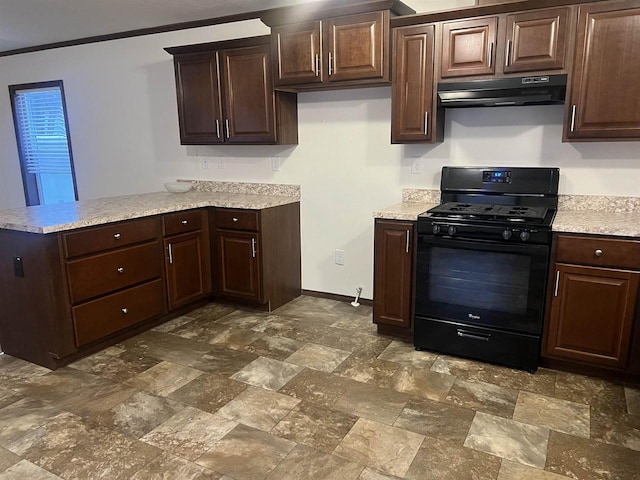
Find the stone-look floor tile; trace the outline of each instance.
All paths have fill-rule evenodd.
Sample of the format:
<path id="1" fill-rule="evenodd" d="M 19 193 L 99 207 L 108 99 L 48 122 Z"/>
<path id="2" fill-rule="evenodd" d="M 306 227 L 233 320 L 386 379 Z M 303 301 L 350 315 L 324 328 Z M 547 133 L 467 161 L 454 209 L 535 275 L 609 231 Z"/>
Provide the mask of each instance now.
<path id="1" fill-rule="evenodd" d="M 18 439 L 27 433 L 36 429 L 41 426 L 54 417 L 62 413 L 60 409 L 48 403 L 41 400 L 29 398 L 24 398 L 0 410 L 0 446 L 6 446 L 10 443 Z"/>
<path id="2" fill-rule="evenodd" d="M 0 480 L 61 480 L 61 478 L 49 472 L 26 460 L 23 460 L 3 472 L 0 472 Z"/>
<path id="3" fill-rule="evenodd" d="M 376 358 L 363 359 L 355 355 L 346 359 L 334 372 L 343 377 L 351 379 L 358 382 L 367 383 L 385 388 L 391 386 L 394 374 L 400 369 L 399 364 Z"/>
<path id="4" fill-rule="evenodd" d="M 278 315 L 289 316 L 298 316 L 302 318 L 309 318 L 315 320 L 322 317 L 326 317 L 333 318 L 334 323 L 340 314 L 341 310 L 336 310 L 336 306 L 339 302 L 333 300 L 315 297 L 306 296 L 302 296 L 278 308 L 274 313 Z"/>
<path id="5" fill-rule="evenodd" d="M 93 418 L 95 422 L 107 427 L 111 428 L 139 439 L 183 409 L 184 405 L 178 402 L 144 392 L 139 392 L 129 398 L 120 404 L 113 407 L 109 410 Z"/>
<path id="6" fill-rule="evenodd" d="M 238 425 L 212 448 L 197 459 L 196 463 L 203 466 L 230 476 L 236 480 L 263 480 L 295 446 L 295 443 L 243 425 Z"/>
<path id="7" fill-rule="evenodd" d="M 544 468 L 545 464 L 549 434 L 549 429 L 525 424 L 504 418 L 477 412 L 464 445 L 465 447 L 484 452 L 503 458 L 538 468 Z"/>
<path id="8" fill-rule="evenodd" d="M 513 420 L 532 425 L 539 426 L 565 433 L 586 438 L 590 437 L 590 406 L 522 391 L 520 391 L 513 416 Z"/>
<path id="9" fill-rule="evenodd" d="M 454 375 L 443 374 L 425 369 L 421 369 L 403 366 L 398 370 L 394 376 L 392 385 L 395 390 L 430 399 L 435 400 L 443 401 L 446 397 L 456 379 Z"/>
<path id="10" fill-rule="evenodd" d="M 222 475 L 216 472 L 165 452 L 131 477 L 131 480 L 221 480 Z"/>
<path id="11" fill-rule="evenodd" d="M 412 397 L 393 425 L 400 428 L 434 438 L 438 438 L 461 446 L 464 442 L 468 433 L 475 414 L 473 410 L 423 398 Z"/>
<path id="12" fill-rule="evenodd" d="M 353 462 L 372 467 L 385 473 L 402 477 L 408 470 L 425 437 L 415 433 L 369 420 L 360 418 L 336 449 L 334 453 Z"/>
<path id="13" fill-rule="evenodd" d="M 230 420 L 255 428 L 266 431 L 270 430 L 296 406 L 301 401 L 287 395 L 270 391 L 255 387 L 249 387 L 235 398 L 219 410 L 218 414 Z"/>
<path id="14" fill-rule="evenodd" d="M 297 317 L 285 317 L 278 315 L 270 315 L 264 323 L 252 327 L 252 330 L 266 335 L 286 337 L 304 343 L 314 342 L 319 335 L 324 332 L 321 326 L 308 323 Z"/>
<path id="15" fill-rule="evenodd" d="M 372 337 L 372 341 L 355 349 L 352 353 L 348 360 L 351 362 L 362 361 L 367 361 L 373 359 L 377 359 L 380 354 L 391 344 L 392 340 L 390 337 L 378 336 L 379 335 Z"/>
<path id="16" fill-rule="evenodd" d="M 611 410 L 601 410 L 597 407 L 591 407 L 591 425 L 590 438 L 599 441 L 610 444 L 622 446 L 640 452 L 640 416 L 632 415 L 624 413 L 611 412 Z M 640 453 L 637 454 L 640 462 Z"/>
<path id="17" fill-rule="evenodd" d="M 329 325 L 330 327 L 350 331 L 354 331 L 361 334 L 377 335 L 377 327 L 373 322 L 371 313 L 365 314 L 367 315 L 357 314 L 346 315 L 339 317 L 339 319 Z"/>
<path id="18" fill-rule="evenodd" d="M 447 396 L 446 401 L 454 404 L 489 414 L 511 418 L 513 414 L 518 396 L 517 390 L 479 381 L 470 381 L 457 378 Z"/>
<path id="19" fill-rule="evenodd" d="M 1 447 L 0 448 L 0 472 L 4 471 L 11 466 L 21 461 L 21 458 L 9 451 Z"/>
<path id="20" fill-rule="evenodd" d="M 161 396 L 167 396 L 190 382 L 204 373 L 202 371 L 189 367 L 165 361 L 164 361 L 159 364 L 128 380 L 127 384 L 139 389 Z"/>
<path id="21" fill-rule="evenodd" d="M 209 341 L 210 344 L 224 347 L 235 350 L 244 350 L 248 345 L 262 337 L 265 334 L 253 330 L 235 327 L 226 325 L 224 329 L 212 337 Z"/>
<path id="22" fill-rule="evenodd" d="M 315 333 L 315 338 L 311 338 L 306 342 L 314 342 L 338 349 L 354 352 L 360 348 L 376 341 L 376 337 L 371 335 L 358 333 L 351 331 L 346 331 L 339 329 L 326 326 L 319 327 Z"/>
<path id="23" fill-rule="evenodd" d="M 307 446 L 297 445 L 285 458 L 269 475 L 267 480 L 357 480 L 364 467 L 336 456 L 320 452 Z"/>
<path id="24" fill-rule="evenodd" d="M 590 405 L 598 408 L 602 410 L 609 410 L 613 412 L 625 412 L 627 407 L 626 405 L 624 388 L 620 385 L 614 384 L 605 380 L 575 374 L 566 372 L 558 372 L 557 375 L 555 392 L 554 396 L 557 398 Z"/>
<path id="25" fill-rule="evenodd" d="M 67 411 L 90 419 L 104 412 L 126 400 L 139 391 L 135 388 L 116 383 L 109 382 L 107 385 L 88 385 L 82 389 L 80 396 L 77 391 L 63 400 L 54 403 L 60 408 Z"/>
<path id="26" fill-rule="evenodd" d="M 416 351 L 412 344 L 394 340 L 389 345 L 378 357 L 380 359 L 398 363 L 405 366 L 412 366 L 410 367 L 429 369 L 437 358 L 437 355 L 433 353 L 425 351 Z"/>
<path id="27" fill-rule="evenodd" d="M 266 312 L 259 312 L 244 310 L 238 310 L 233 312 L 216 322 L 216 323 L 224 325 L 230 325 L 238 328 L 249 329 L 262 325 L 268 320 L 271 314 Z"/>
<path id="28" fill-rule="evenodd" d="M 70 413 L 65 413 L 55 417 L 41 427 L 27 434 L 7 447 L 11 451 L 47 470 L 68 480 L 105 479 L 127 479 L 161 453 L 157 448 L 83 419 Z"/>
<path id="29" fill-rule="evenodd" d="M 188 315 L 184 315 L 173 319 L 157 326 L 151 329 L 155 331 L 163 333 L 168 333 L 194 320 L 194 317 Z"/>
<path id="30" fill-rule="evenodd" d="M 117 346 L 125 348 L 129 352 L 143 356 L 149 356 L 158 359 L 184 365 L 189 365 L 200 358 L 212 349 L 211 345 L 198 339 L 188 339 L 172 334 L 149 330 L 137 336 L 124 341 Z"/>
<path id="31" fill-rule="evenodd" d="M 121 382 L 133 377 L 158 364 L 161 360 L 151 357 L 138 355 L 120 348 L 114 347 L 110 347 L 100 352 L 75 362 L 68 366 L 117 382 Z"/>
<path id="32" fill-rule="evenodd" d="M 214 413 L 244 391 L 247 387 L 246 384 L 230 379 L 225 376 L 205 373 L 170 394 L 170 398 L 210 413 Z"/>
<path id="33" fill-rule="evenodd" d="M 331 453 L 357 421 L 357 416 L 318 406 L 308 402 L 302 402 L 277 424 L 271 431 L 274 435 L 309 446 L 327 453 Z"/>
<path id="34" fill-rule="evenodd" d="M 213 446 L 238 424 L 221 416 L 212 414 L 191 407 L 187 407 L 169 419 L 141 438 L 141 440 L 185 459 L 193 461 Z"/>
<path id="35" fill-rule="evenodd" d="M 189 312 L 188 316 L 197 320 L 201 320 L 203 319 L 215 322 L 236 311 L 236 308 L 225 305 L 213 303 L 204 306 L 193 311 Z"/>
<path id="36" fill-rule="evenodd" d="M 245 351 L 253 354 L 275 359 L 280 360 L 284 360 L 304 345 L 304 343 L 289 338 L 267 335 L 263 335 L 262 337 L 254 341 L 245 347 Z"/>
<path id="37" fill-rule="evenodd" d="M 231 376 L 232 379 L 259 387 L 271 390 L 278 390 L 303 370 L 303 367 L 264 357 L 259 357 L 239 371 Z"/>
<path id="38" fill-rule="evenodd" d="M 307 343 L 285 360 L 290 363 L 321 371 L 330 372 L 334 371 L 351 353 L 350 352 L 312 343 Z"/>
<path id="39" fill-rule="evenodd" d="M 212 349 L 206 354 L 189 362 L 188 365 L 199 370 L 225 376 L 231 376 L 259 357 L 253 354 L 232 350 L 223 347 L 211 346 Z"/>
<path id="40" fill-rule="evenodd" d="M 112 383 L 95 375 L 71 368 L 65 367 L 54 371 L 51 371 L 45 375 L 33 376 L 25 380 L 19 385 L 12 387 L 17 391 L 24 395 L 50 402 L 60 402 L 70 397 L 77 397 L 77 392 L 89 387 L 112 385 Z"/>
<path id="41" fill-rule="evenodd" d="M 383 474 L 373 469 L 366 467 L 361 474 L 358 480 L 400 480 L 399 477 Z"/>
<path id="42" fill-rule="evenodd" d="M 581 438 L 557 432 L 550 431 L 546 468 L 546 470 L 575 479 L 584 480 L 628 480 L 640 478 L 640 464 L 638 452 L 630 449 Z"/>
<path id="43" fill-rule="evenodd" d="M 212 338 L 213 338 L 221 332 L 229 328 L 228 326 L 206 319 L 202 319 L 198 320 L 194 320 L 181 326 L 176 328 L 170 332 L 171 335 L 175 335 L 185 339 L 193 339 L 201 342 L 205 342 L 209 343 Z"/>
<path id="44" fill-rule="evenodd" d="M 498 475 L 497 480 L 568 480 L 569 477 L 563 476 L 543 470 L 523 465 L 519 463 L 506 460 L 503 459 Z"/>
<path id="45" fill-rule="evenodd" d="M 463 380 L 480 381 L 508 388 L 528 391 L 544 395 L 553 396 L 556 382 L 556 371 L 540 368 L 533 374 L 523 371 L 484 363 L 471 360 L 440 355 L 431 367 L 433 371 L 455 375 Z"/>
<path id="46" fill-rule="evenodd" d="M 358 383 L 357 382 L 319 371 L 309 369 L 305 369 L 297 375 L 279 390 L 280 392 L 302 400 L 326 407 L 332 407 L 336 402 L 346 391 Z"/>
<path id="47" fill-rule="evenodd" d="M 383 389 L 372 385 L 356 383 L 344 393 L 332 407 L 334 409 L 368 419 L 383 423 L 391 426 L 399 416 L 409 399 L 409 395 L 388 389 Z"/>
<path id="48" fill-rule="evenodd" d="M 4 388 L 0 387 L 0 409 L 1 409 L 23 398 L 23 396 L 12 391 Z"/>
<path id="49" fill-rule="evenodd" d="M 48 369 L 5 354 L 0 356 L 0 384 L 5 388 L 12 389 L 21 386 L 24 382 L 32 379 L 35 377 L 45 375 L 52 371 Z"/>
<path id="50" fill-rule="evenodd" d="M 436 480 L 495 480 L 500 466 L 500 459 L 494 456 L 447 442 L 441 439 L 427 437 L 417 453 L 405 477 L 409 480 L 422 480 L 426 478 Z"/>
<path id="51" fill-rule="evenodd" d="M 634 415 L 640 416 L 640 389 L 625 387 L 625 396 L 627 408 L 627 413 Z"/>

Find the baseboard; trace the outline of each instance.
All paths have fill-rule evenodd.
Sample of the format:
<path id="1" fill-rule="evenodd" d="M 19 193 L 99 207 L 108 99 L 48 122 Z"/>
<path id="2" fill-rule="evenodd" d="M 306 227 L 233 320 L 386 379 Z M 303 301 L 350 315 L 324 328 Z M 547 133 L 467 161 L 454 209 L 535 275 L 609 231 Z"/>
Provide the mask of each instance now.
<path id="1" fill-rule="evenodd" d="M 304 295 L 313 297 L 324 298 L 344 302 L 351 303 L 355 298 L 355 294 L 353 297 L 342 295 L 323 292 L 303 289 L 301 294 Z M 373 304 L 373 300 L 361 298 L 358 300 L 361 305 L 372 306 Z"/>

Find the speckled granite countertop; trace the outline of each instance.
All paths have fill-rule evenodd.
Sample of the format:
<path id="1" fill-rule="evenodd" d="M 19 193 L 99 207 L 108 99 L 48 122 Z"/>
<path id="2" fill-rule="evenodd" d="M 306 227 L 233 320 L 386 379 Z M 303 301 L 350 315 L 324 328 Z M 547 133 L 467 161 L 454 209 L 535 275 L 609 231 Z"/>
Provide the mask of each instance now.
<path id="1" fill-rule="evenodd" d="M 300 190 L 298 186 L 261 184 L 247 184 L 212 182 L 196 182 L 192 191 L 178 194 L 163 192 L 113 197 L 75 202 L 20 208 L 0 211 L 0 228 L 43 234 L 51 233 L 154 215 L 210 206 L 231 208 L 254 209 L 261 209 L 298 202 L 300 198 Z M 249 191 L 258 193 L 245 193 Z"/>
<path id="2" fill-rule="evenodd" d="M 559 232 L 607 235 L 633 237 L 640 237 L 640 197 L 591 196 L 583 195 L 559 195 L 559 208 L 553 226 L 553 230 Z M 439 204 L 439 198 L 440 192 L 436 190 L 414 189 L 404 189 L 402 202 L 386 208 L 373 212 L 374 218 L 416 221 L 418 215 Z"/>

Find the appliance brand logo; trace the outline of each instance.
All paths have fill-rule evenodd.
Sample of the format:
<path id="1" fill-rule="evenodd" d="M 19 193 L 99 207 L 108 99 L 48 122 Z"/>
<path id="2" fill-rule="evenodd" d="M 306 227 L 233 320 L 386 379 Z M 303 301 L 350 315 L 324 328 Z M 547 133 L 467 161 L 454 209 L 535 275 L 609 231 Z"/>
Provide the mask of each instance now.
<path id="1" fill-rule="evenodd" d="M 468 316 L 469 319 L 474 320 L 480 320 L 481 317 L 479 315 L 475 315 L 471 313 L 469 313 Z"/>

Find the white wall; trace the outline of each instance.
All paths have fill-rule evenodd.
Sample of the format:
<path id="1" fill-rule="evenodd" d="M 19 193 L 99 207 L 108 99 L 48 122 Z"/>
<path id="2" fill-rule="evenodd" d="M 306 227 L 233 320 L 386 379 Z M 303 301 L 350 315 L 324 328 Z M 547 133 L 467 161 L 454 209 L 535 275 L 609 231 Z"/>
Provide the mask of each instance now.
<path id="1" fill-rule="evenodd" d="M 447 111 L 444 143 L 434 146 L 390 145 L 390 87 L 299 94 L 299 145 L 294 147 L 182 147 L 179 143 L 172 62 L 162 47 L 269 33 L 266 27 L 255 20 L 234 25 L 210 27 L 0 58 L 0 208 L 23 207 L 24 201 L 7 85 L 57 79 L 64 80 L 79 194 L 81 199 L 161 190 L 163 181 L 181 178 L 301 184 L 302 193 L 303 288 L 352 296 L 357 285 L 364 286 L 363 298 L 372 298 L 373 211 L 400 201 L 402 187 L 437 188 L 441 165 L 520 165 L 561 167 L 561 193 L 629 195 L 640 194 L 640 143 L 561 144 L 562 107 L 520 107 Z M 422 156 L 425 171 L 419 175 L 409 173 L 412 156 Z M 345 249 L 345 266 L 335 266 L 332 260 L 336 248 Z M 271 171 L 271 156 L 282 157 L 281 172 Z M 209 159 L 209 170 L 200 169 L 202 159 Z M 218 168 L 219 159 L 225 162 L 225 169 Z"/>

